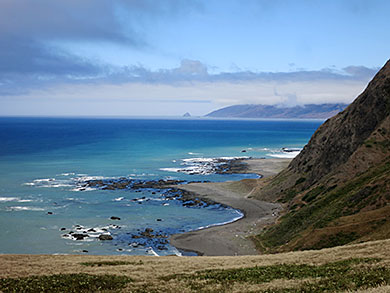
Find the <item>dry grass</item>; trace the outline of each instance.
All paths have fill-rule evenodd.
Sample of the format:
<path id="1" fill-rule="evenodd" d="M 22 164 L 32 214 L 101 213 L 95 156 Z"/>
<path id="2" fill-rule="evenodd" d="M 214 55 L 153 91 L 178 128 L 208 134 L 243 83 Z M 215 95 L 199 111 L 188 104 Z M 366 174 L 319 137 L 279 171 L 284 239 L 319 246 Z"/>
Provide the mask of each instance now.
<path id="1" fill-rule="evenodd" d="M 381 261 L 368 264 L 364 263 L 357 265 L 361 267 L 369 266 L 376 267 L 384 266 L 390 270 L 390 256 L 388 252 L 390 248 L 390 240 L 384 240 L 314 251 L 305 251 L 268 255 L 229 257 L 179 257 L 173 256 L 163 257 L 141 256 L 96 256 L 66 255 L 62 256 L 40 255 L 0 255 L 0 278 L 18 278 L 30 276 L 61 274 L 117 275 L 130 277 L 133 281 L 128 284 L 125 291 L 142 292 L 187 292 L 202 291 L 231 292 L 272 291 L 298 287 L 304 283 L 319 281 L 315 279 L 309 278 L 287 280 L 283 278 L 257 284 L 245 282 L 235 281 L 229 283 L 213 282 L 203 279 L 191 278 L 202 271 L 211 270 L 246 268 L 273 266 L 280 264 L 305 264 L 318 266 L 324 264 L 355 258 L 377 258 Z M 168 276 L 185 274 L 186 278 L 169 278 Z M 389 286 L 382 286 L 378 292 L 388 292 Z M 93 263 L 101 265 L 84 266 L 83 263 Z M 364 290 L 360 292 L 377 292 Z"/>

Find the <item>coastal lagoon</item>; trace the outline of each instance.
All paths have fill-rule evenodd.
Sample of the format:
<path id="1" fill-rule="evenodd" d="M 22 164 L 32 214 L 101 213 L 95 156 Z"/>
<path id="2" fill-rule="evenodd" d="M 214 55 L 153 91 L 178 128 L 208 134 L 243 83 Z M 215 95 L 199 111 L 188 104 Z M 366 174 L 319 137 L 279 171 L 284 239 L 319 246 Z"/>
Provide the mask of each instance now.
<path id="1" fill-rule="evenodd" d="M 317 120 L 230 120 L 194 119 L 136 119 L 0 118 L 0 231 L 2 238 L 0 242 L 0 253 L 59 254 L 105 254 L 164 255 L 182 253 L 168 243 L 169 235 L 233 221 L 243 216 L 240 211 L 218 204 L 188 205 L 182 200 L 171 198 L 169 191 L 157 188 L 127 189 L 106 189 L 99 187 L 85 187 L 85 182 L 92 180 L 131 180 L 138 183 L 162 180 L 183 180 L 183 184 L 193 181 L 216 181 L 239 180 L 245 178 L 258 178 L 257 174 L 216 174 L 214 167 L 219 164 L 218 158 L 253 157 L 257 158 L 292 157 L 299 151 L 283 151 L 283 147 L 293 150 L 302 148 L 323 121 Z M 101 235 L 111 236 L 106 240 L 98 240 Z M 71 235 L 87 235 L 76 237 Z"/>

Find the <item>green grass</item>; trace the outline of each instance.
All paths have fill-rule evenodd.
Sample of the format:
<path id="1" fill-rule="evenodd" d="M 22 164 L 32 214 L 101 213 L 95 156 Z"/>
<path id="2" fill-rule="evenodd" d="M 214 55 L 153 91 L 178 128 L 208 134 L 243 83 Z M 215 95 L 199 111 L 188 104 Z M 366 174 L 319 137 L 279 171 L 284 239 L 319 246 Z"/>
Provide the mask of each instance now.
<path id="1" fill-rule="evenodd" d="M 295 185 L 298 185 L 306 181 L 306 178 L 304 177 L 300 177 L 297 181 L 296 179 Z"/>
<path id="2" fill-rule="evenodd" d="M 325 190 L 325 186 L 323 186 L 322 185 L 314 188 L 310 191 L 304 196 L 303 196 L 302 200 L 306 202 L 310 202 L 312 201 L 320 194 Z"/>
<path id="3" fill-rule="evenodd" d="M 140 260 L 139 262 L 135 262 L 119 261 L 108 261 L 90 262 L 86 262 L 80 263 L 81 265 L 93 267 L 98 266 L 110 266 L 129 265 L 141 265 L 144 263 Z"/>
<path id="4" fill-rule="evenodd" d="M 268 229 L 263 233 L 255 237 L 257 243 L 263 243 L 260 246 L 266 247 L 272 249 L 283 245 L 300 236 L 300 233 L 307 229 L 316 228 L 323 228 L 333 221 L 340 217 L 356 214 L 363 208 L 376 202 L 380 192 L 374 183 L 383 181 L 383 178 L 389 178 L 390 164 L 389 160 L 379 166 L 373 168 L 361 175 L 350 181 L 345 186 L 333 186 L 326 189 L 321 186 L 315 188 L 306 194 L 303 199 L 308 201 L 308 204 L 296 211 L 288 213 L 280 218 L 280 222 L 276 225 Z M 281 199 L 288 200 L 297 192 L 293 188 L 285 192 L 288 195 Z M 332 247 L 333 243 L 329 245 L 324 247 Z"/>
<path id="5" fill-rule="evenodd" d="M 298 191 L 294 189 L 290 189 L 286 191 L 278 201 L 278 202 L 285 203 L 286 203 L 293 199 L 298 193 Z"/>
<path id="6" fill-rule="evenodd" d="M 382 267 L 368 269 L 368 268 L 351 271 L 346 274 L 338 276 L 333 276 L 319 280 L 318 282 L 305 282 L 296 288 L 274 289 L 259 291 L 265 293 L 300 293 L 323 292 L 348 292 L 360 289 L 367 289 L 390 284 L 390 269 L 383 267 Z"/>
<path id="7" fill-rule="evenodd" d="M 125 287 L 132 279 L 124 276 L 108 275 L 93 275 L 78 273 L 80 274 L 58 274 L 46 276 L 36 276 L 21 278 L 4 278 L 0 279 L 0 291 L 5 293 L 8 292 L 95 292 L 108 290 L 113 291 L 117 291 Z"/>
<path id="8" fill-rule="evenodd" d="M 386 152 L 387 151 L 390 149 L 390 141 L 388 140 L 380 140 L 380 141 L 373 139 L 368 139 L 370 140 L 366 140 L 364 143 L 366 147 L 371 148 L 372 148 L 374 144 L 374 146 L 381 149 L 381 150 Z M 381 133 L 380 129 L 379 132 Z M 385 134 L 387 133 L 382 133 Z"/>
<path id="9" fill-rule="evenodd" d="M 360 236 L 358 233 L 354 232 L 346 233 L 342 232 L 338 232 L 338 233 L 331 235 L 326 235 L 322 237 L 320 241 L 310 248 L 311 249 L 319 249 L 344 245 L 349 243 L 359 238 Z"/>
<path id="10" fill-rule="evenodd" d="M 362 263 L 369 263 L 377 261 L 376 259 L 370 259 L 350 259 L 342 261 L 316 266 L 304 264 L 296 265 L 298 264 L 280 264 L 269 266 L 263 266 L 247 268 L 220 270 L 210 270 L 197 273 L 194 277 L 198 279 L 211 280 L 218 282 L 233 281 L 255 283 L 262 283 L 269 282 L 276 279 L 286 279 L 291 280 L 295 279 L 312 278 L 329 277 L 338 274 L 344 274 L 352 269 L 352 265 Z"/>
<path id="11" fill-rule="evenodd" d="M 282 279 L 291 280 L 297 280 L 310 279 L 309 281 L 305 280 L 300 283 L 295 287 L 279 289 L 268 289 L 260 292 L 337 292 L 342 291 L 376 287 L 381 285 L 390 284 L 390 269 L 383 267 L 370 267 L 380 259 L 368 258 L 355 258 L 321 265 L 295 264 L 279 264 L 267 266 L 259 266 L 247 268 L 231 269 L 222 270 L 222 269 L 202 271 L 192 274 L 186 274 L 172 275 L 161 278 L 165 281 L 176 279 L 186 280 L 189 285 L 193 288 L 202 289 L 202 286 L 207 285 L 218 284 L 222 285 L 223 291 L 229 291 L 229 288 L 236 282 L 241 283 L 260 284 Z M 208 289 L 204 288 L 205 292 Z"/>

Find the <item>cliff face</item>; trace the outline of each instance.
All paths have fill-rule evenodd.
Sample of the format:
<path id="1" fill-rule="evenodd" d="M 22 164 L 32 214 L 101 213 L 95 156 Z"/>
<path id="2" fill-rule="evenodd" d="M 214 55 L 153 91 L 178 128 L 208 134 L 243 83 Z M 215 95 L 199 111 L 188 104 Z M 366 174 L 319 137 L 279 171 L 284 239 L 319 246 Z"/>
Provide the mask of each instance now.
<path id="1" fill-rule="evenodd" d="M 389 60 L 369 84 L 365 91 L 346 109 L 324 123 L 315 133 L 303 150 L 291 163 L 290 168 L 294 173 L 307 173 L 308 185 L 316 182 L 324 176 L 348 161 L 351 156 L 368 138 L 389 115 L 390 111 L 390 62 Z"/>
<path id="2" fill-rule="evenodd" d="M 255 238 L 260 247 L 266 250 L 283 250 L 320 248 L 373 239 L 390 238 L 390 61 L 388 61 L 369 84 L 364 92 L 349 106 L 342 112 L 326 121 L 314 134 L 303 150 L 290 164 L 288 168 L 266 182 L 266 186 L 255 193 L 258 198 L 283 202 L 286 207 L 286 213 L 277 224 Z"/>

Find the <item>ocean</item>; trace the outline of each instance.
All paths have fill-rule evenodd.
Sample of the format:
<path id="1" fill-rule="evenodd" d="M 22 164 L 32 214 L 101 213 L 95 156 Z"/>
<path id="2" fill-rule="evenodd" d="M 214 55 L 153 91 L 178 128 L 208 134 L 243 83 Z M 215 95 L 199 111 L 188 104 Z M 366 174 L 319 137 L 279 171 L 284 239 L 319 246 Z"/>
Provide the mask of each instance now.
<path id="1" fill-rule="evenodd" d="M 185 205 L 183 201 L 170 197 L 169 191 L 154 188 L 109 190 L 102 188 L 84 187 L 87 180 L 116 180 L 120 178 L 137 182 L 164 180 L 183 180 L 183 184 L 192 181 L 216 181 L 239 180 L 245 178 L 257 178 L 257 174 L 216 174 L 210 166 L 217 164 L 215 158 L 253 157 L 257 158 L 292 157 L 298 152 L 285 152 L 281 148 L 301 149 L 323 121 L 317 120 L 228 120 L 196 119 L 136 119 L 48 118 L 0 118 L 0 253 L 37 254 L 89 254 L 178 255 L 182 253 L 168 243 L 169 235 L 233 221 L 243 216 L 240 211 L 217 204 L 203 205 Z M 108 236 L 109 240 L 98 239 L 100 235 Z"/>

